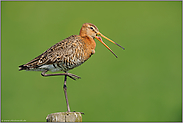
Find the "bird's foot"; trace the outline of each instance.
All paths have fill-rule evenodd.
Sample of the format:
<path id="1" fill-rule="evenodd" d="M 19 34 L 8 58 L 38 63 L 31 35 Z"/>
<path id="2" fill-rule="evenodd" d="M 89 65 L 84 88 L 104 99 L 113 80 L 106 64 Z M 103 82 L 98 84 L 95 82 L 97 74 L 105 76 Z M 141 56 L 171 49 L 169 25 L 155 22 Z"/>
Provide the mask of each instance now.
<path id="1" fill-rule="evenodd" d="M 65 75 L 69 77 L 74 80 L 78 79 L 82 78 L 78 76 L 70 73 L 65 72 L 67 73 L 61 73 L 51 74 L 47 74 L 45 73 L 49 71 L 47 70 L 44 71 L 40 74 L 45 77 L 48 76 L 60 76 Z"/>
<path id="2" fill-rule="evenodd" d="M 76 79 L 80 79 L 82 78 L 78 76 L 70 73 L 67 73 L 67 77 L 68 76 L 73 79 L 76 80 Z"/>
<path id="3" fill-rule="evenodd" d="M 80 113 L 84 115 L 83 111 L 82 113 L 81 111 Z M 72 111 L 75 112 L 77 111 Z"/>

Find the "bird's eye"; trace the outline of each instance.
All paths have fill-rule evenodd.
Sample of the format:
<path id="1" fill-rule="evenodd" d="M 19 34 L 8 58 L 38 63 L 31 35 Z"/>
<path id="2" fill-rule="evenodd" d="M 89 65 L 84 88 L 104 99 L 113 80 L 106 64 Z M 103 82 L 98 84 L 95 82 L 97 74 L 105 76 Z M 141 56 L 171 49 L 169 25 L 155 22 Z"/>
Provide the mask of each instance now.
<path id="1" fill-rule="evenodd" d="M 94 30 L 93 26 L 92 28 L 91 26 L 90 29 Z"/>

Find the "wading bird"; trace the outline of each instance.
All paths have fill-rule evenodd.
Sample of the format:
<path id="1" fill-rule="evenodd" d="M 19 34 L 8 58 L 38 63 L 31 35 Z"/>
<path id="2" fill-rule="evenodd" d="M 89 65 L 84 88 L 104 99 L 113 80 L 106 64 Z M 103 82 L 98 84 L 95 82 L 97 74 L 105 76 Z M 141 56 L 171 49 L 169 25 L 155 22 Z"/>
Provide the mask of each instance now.
<path id="1" fill-rule="evenodd" d="M 81 28 L 79 35 L 73 35 L 59 42 L 51 47 L 43 53 L 29 62 L 20 66 L 19 65 L 19 70 L 36 71 L 42 71 L 41 75 L 44 76 L 56 76 L 63 75 L 65 76 L 64 81 L 64 87 L 63 85 L 66 101 L 67 107 L 67 111 L 70 112 L 70 109 L 68 101 L 67 92 L 67 85 L 66 87 L 67 76 L 75 80 L 81 78 L 78 76 L 67 72 L 70 70 L 82 64 L 83 63 L 95 53 L 95 49 L 96 45 L 94 38 L 95 38 L 101 42 L 104 46 L 112 52 L 115 56 L 117 59 L 117 57 L 114 53 L 102 40 L 102 38 L 97 36 L 98 35 L 110 41 L 115 44 L 124 49 L 123 47 L 101 34 L 98 29 L 94 24 L 88 23 L 84 23 Z M 65 73 L 47 74 L 45 73 L 49 71 L 54 72 L 58 71 L 62 71 Z"/>

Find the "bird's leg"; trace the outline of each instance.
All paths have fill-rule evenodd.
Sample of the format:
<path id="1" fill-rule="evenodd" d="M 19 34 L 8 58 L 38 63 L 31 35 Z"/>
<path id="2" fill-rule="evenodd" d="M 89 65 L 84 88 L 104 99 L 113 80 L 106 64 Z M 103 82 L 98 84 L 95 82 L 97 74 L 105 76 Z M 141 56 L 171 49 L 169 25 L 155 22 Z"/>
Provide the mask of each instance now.
<path id="1" fill-rule="evenodd" d="M 67 111 L 70 112 L 70 109 L 67 95 L 67 88 L 66 83 L 67 79 L 67 75 L 65 75 L 64 84 L 63 88 L 64 90 L 65 97 L 67 106 Z"/>
<path id="2" fill-rule="evenodd" d="M 48 76 L 53 76 L 66 75 L 75 80 L 78 79 L 82 78 L 78 76 L 70 73 L 66 73 L 68 72 L 64 73 L 52 74 L 44 74 L 49 71 L 47 70 L 44 71 L 40 74 L 45 77 Z"/>

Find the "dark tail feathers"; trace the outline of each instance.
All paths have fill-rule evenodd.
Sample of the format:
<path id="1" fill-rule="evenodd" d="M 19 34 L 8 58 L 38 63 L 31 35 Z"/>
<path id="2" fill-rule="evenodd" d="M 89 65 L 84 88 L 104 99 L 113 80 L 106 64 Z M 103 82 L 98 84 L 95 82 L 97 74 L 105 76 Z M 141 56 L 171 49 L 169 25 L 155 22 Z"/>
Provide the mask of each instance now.
<path id="1" fill-rule="evenodd" d="M 25 70 L 30 69 L 26 66 L 22 65 L 20 66 L 19 67 L 19 72 L 21 70 Z"/>

